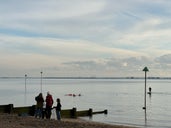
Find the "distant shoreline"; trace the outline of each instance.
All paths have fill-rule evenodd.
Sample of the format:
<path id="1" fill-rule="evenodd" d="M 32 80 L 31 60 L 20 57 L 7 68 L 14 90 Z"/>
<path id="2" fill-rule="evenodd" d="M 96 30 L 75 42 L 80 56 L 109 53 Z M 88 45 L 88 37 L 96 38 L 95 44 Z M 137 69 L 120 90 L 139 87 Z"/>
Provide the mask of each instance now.
<path id="1" fill-rule="evenodd" d="M 144 79 L 144 77 L 42 77 L 42 79 Z M 147 77 L 147 79 L 159 79 L 166 80 L 171 79 L 171 77 Z M 22 79 L 26 77 L 24 77 L 0 77 L 0 79 Z M 26 78 L 33 79 L 40 79 L 40 77 L 28 77 Z"/>

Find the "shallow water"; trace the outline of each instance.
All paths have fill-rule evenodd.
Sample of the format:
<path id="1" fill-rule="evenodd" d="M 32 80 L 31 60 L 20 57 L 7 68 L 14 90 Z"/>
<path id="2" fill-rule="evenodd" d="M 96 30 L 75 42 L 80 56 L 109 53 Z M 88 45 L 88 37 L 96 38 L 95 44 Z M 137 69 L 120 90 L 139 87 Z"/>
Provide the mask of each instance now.
<path id="1" fill-rule="evenodd" d="M 46 96 L 46 92 L 50 91 L 54 99 L 59 98 L 61 99 L 62 109 L 69 109 L 75 107 L 79 110 L 86 110 L 92 107 L 94 111 L 100 111 L 105 109 L 109 110 L 107 115 L 100 114 L 92 116 L 94 117 L 90 120 L 113 124 L 119 124 L 135 126 L 144 127 L 166 128 L 171 127 L 171 107 L 171 80 L 147 80 L 147 88 L 152 86 L 152 96 L 147 95 L 147 107 L 146 114 L 142 108 L 144 105 L 144 80 L 138 79 L 42 79 L 42 86 L 44 97 Z M 27 79 L 26 84 L 24 79 L 0 79 L 0 104 L 7 104 L 11 103 L 15 106 L 28 106 L 35 104 L 34 98 L 41 90 L 40 79 Z M 66 96 L 66 94 L 81 94 L 81 96 L 71 97 L 73 96 Z M 84 118 L 89 119 L 90 118 Z"/>

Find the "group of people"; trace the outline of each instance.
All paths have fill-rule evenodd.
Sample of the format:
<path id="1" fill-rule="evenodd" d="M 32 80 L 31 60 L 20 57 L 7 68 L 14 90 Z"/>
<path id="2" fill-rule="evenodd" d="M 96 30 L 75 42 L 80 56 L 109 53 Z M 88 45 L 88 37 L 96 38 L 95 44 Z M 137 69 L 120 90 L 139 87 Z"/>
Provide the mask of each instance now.
<path id="1" fill-rule="evenodd" d="M 35 99 L 37 103 L 36 106 L 35 115 L 36 119 L 37 117 L 39 118 L 43 118 L 43 120 L 45 116 L 48 120 L 49 119 L 51 118 L 51 113 L 52 115 L 51 111 L 53 108 L 57 109 L 56 110 L 56 115 L 58 120 L 62 119 L 61 118 L 61 113 L 60 115 L 61 107 L 62 107 L 60 101 L 60 99 L 58 98 L 56 99 L 57 105 L 54 107 L 53 107 L 52 107 L 54 102 L 53 99 L 52 94 L 51 96 L 50 92 L 47 92 L 47 95 L 45 100 L 44 101 L 43 95 L 41 92 L 37 97 L 36 95 Z"/>

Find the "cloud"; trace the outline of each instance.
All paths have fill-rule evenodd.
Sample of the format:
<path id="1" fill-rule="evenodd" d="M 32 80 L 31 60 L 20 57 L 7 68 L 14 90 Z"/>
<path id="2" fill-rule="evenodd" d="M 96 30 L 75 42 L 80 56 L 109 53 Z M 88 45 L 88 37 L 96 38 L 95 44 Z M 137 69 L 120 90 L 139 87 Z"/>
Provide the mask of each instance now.
<path id="1" fill-rule="evenodd" d="M 152 59 L 152 58 L 142 56 L 140 57 L 131 57 L 119 59 L 117 58 L 110 58 L 101 60 L 83 61 L 73 61 L 65 63 L 63 63 L 69 74 L 71 73 L 69 69 L 70 65 L 72 67 L 72 71 L 77 71 L 77 73 L 84 74 L 84 76 L 97 76 L 95 77 L 101 76 L 99 77 L 106 76 L 116 76 L 125 77 L 129 76 L 138 77 L 142 77 L 143 75 L 142 69 L 146 66 L 149 68 L 150 72 L 149 71 L 149 76 L 169 76 L 169 73 L 171 73 L 170 66 L 171 66 L 169 62 L 169 65 L 162 61 L 162 63 L 160 62 L 155 63 L 157 58 Z M 171 55 L 165 55 L 163 56 L 167 56 L 170 58 Z M 161 69 L 165 69 L 162 71 L 161 73 Z M 165 68 L 162 66 L 166 66 Z"/>
<path id="2" fill-rule="evenodd" d="M 62 64 L 63 66 L 64 67 L 59 71 L 63 72 L 61 70 L 67 70 L 68 75 L 71 75 L 72 77 L 72 73 L 77 74 L 76 76 L 82 75 L 85 76 L 97 76 L 95 77 L 101 76 L 99 77 L 106 76 L 110 76 L 108 77 L 115 76 L 125 77 L 129 76 L 138 77 L 143 77 L 142 69 L 146 66 L 149 68 L 150 72 L 148 73 L 150 77 L 151 76 L 159 76 L 157 77 L 168 76 L 169 78 L 171 71 L 171 67 L 170 60 L 168 63 L 168 59 L 170 59 L 171 55 L 171 54 L 167 55 L 164 55 L 158 58 L 159 57 L 155 58 L 142 56 L 135 57 L 119 58 L 112 58 L 100 59 L 92 60 L 72 61 L 66 62 Z"/>
<path id="3" fill-rule="evenodd" d="M 171 54 L 167 54 L 156 58 L 155 61 L 162 64 L 169 65 L 171 66 Z"/>
<path id="4" fill-rule="evenodd" d="M 11 53 L 20 54 L 24 54 L 22 53 L 28 54 L 26 53 L 33 54 L 46 54 L 50 56 L 52 56 L 77 57 L 80 59 L 85 57 L 86 58 L 94 58 L 103 56 L 104 57 L 117 56 L 121 57 L 128 56 L 137 56 L 137 54 L 142 55 L 140 54 L 132 51 L 119 49 L 106 46 L 93 42 L 82 40 L 64 40 L 52 38 L 31 38 L 25 37 L 7 36 L 1 35 L 0 38 L 1 42 L 0 43 L 2 51 L 7 51 Z M 5 49 L 5 50 L 2 49 L 6 48 Z"/>
<path id="5" fill-rule="evenodd" d="M 49 1 L 45 0 L 39 0 L 35 1 L 31 0 L 27 1 L 17 0 L 18 1 L 7 0 L 0 2 L 0 58 L 3 60 L 0 63 L 1 76 L 5 74 L 7 75 L 22 75 L 26 72 L 29 72 L 36 76 L 40 69 L 46 70 L 47 75 L 72 76 L 122 76 L 136 75 L 141 76 L 141 71 L 144 66 L 149 66 L 152 71 L 151 75 L 169 76 L 170 69 L 170 41 L 171 39 L 169 33 L 171 33 L 170 15 L 171 11 L 170 7 L 171 3 L 169 0 L 146 1 L 142 0 L 119 0 L 92 0 L 75 0 L 71 1 L 59 0 L 53 0 Z"/>
<path id="6" fill-rule="evenodd" d="M 92 1 L 81 1 L 75 0 L 71 2 L 72 1 L 62 1 L 60 0 L 56 1 L 52 0 L 51 2 L 43 0 L 44 1 L 34 1 L 24 2 L 20 0 L 17 1 L 19 2 L 12 2 L 14 1 L 6 2 L 2 2 L 5 3 L 0 6 L 1 10 L 0 17 L 2 19 L 0 23 L 1 27 L 5 29 L 10 29 L 15 32 L 16 29 L 21 31 L 21 32 L 25 31 L 35 33 L 40 33 L 48 35 L 50 33 L 54 34 L 58 34 L 63 31 L 64 31 L 66 24 L 70 30 L 73 24 L 75 26 L 72 21 L 72 19 L 76 19 L 73 21 L 75 21 L 80 17 L 88 15 L 94 13 L 100 12 L 103 8 L 105 4 L 104 0 L 100 2 Z M 21 7 L 18 3 L 20 3 Z"/>
<path id="7" fill-rule="evenodd" d="M 95 13 L 99 11 L 104 8 L 105 2 L 103 1 L 95 1 L 87 0 L 86 2 L 82 0 L 64 1 L 60 0 L 56 1 L 57 0 L 51 0 L 50 2 L 45 0 L 41 0 L 36 1 L 32 0 L 24 2 L 25 1 L 19 0 L 15 1 L 10 0 L 8 3 L 8 1 L 1 3 L 1 10 L 2 14 L 5 13 L 10 14 L 8 15 L 13 17 L 8 17 L 7 15 L 6 19 L 11 18 L 14 18 L 14 20 L 20 19 L 23 20 L 48 20 L 49 17 L 49 20 L 68 18 L 76 17 L 89 14 L 90 13 Z M 20 5 L 18 4 L 19 2 L 20 4 Z"/>

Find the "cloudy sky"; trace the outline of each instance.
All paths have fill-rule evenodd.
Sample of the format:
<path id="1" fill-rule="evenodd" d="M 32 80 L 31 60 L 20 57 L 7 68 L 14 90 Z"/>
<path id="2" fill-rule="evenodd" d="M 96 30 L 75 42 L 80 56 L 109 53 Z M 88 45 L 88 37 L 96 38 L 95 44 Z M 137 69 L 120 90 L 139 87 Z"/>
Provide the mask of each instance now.
<path id="1" fill-rule="evenodd" d="M 42 70 L 44 76 L 88 76 L 99 77 L 128 76 L 144 76 L 142 69 L 146 66 L 150 69 L 149 76 L 171 76 L 171 0 L 85 0 L 5 0 L 0 0 L 0 76 L 24 76 L 26 73 L 29 76 L 40 76 L 40 71 Z"/>

